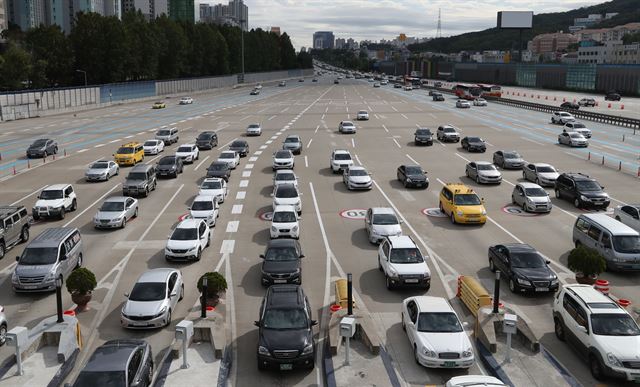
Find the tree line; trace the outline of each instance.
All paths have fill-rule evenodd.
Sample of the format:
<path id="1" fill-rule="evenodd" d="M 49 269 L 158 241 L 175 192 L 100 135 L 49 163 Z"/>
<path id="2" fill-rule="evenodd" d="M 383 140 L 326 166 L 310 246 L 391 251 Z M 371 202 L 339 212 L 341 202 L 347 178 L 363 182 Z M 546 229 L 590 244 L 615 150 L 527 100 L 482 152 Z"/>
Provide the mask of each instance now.
<path id="1" fill-rule="evenodd" d="M 73 27 L 67 36 L 58 25 L 41 26 L 24 31 L 14 24 L 1 33 L 6 42 L 0 55 L 0 90 L 11 90 L 84 85 L 85 77 L 88 84 L 225 75 L 241 72 L 241 41 L 244 36 L 244 72 L 272 71 L 312 67 L 312 57 L 306 53 L 296 53 L 288 35 L 284 32 L 281 36 L 258 28 L 243 33 L 239 27 L 173 21 L 164 15 L 149 21 L 140 11 L 123 14 L 122 20 L 112 16 L 108 17 L 95 13 L 78 13 L 74 19 Z"/>
<path id="2" fill-rule="evenodd" d="M 353 50 L 347 49 L 311 49 L 311 55 L 316 59 L 334 66 L 342 68 L 360 71 L 368 71 L 371 69 L 373 61 L 369 60 L 367 55 L 363 50 L 359 51 L 358 56 Z"/>

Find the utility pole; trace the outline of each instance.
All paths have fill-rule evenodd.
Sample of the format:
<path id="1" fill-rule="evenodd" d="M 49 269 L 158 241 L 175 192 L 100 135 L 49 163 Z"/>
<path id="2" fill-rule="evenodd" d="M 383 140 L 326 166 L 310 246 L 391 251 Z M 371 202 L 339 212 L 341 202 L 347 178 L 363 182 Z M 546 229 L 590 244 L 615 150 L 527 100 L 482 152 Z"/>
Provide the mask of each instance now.
<path id="1" fill-rule="evenodd" d="M 436 38 L 440 38 L 442 37 L 441 20 L 441 10 L 439 7 L 438 14 L 438 18 L 437 27 Z"/>

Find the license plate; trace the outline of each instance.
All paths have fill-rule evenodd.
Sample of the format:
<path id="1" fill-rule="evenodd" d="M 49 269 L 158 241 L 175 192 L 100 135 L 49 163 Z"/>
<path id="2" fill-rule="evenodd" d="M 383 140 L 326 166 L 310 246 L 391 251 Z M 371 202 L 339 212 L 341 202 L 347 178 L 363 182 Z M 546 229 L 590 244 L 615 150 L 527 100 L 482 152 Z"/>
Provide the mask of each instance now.
<path id="1" fill-rule="evenodd" d="M 280 284 L 288 282 L 287 281 L 283 279 L 278 279 L 274 280 L 275 285 L 276 284 Z"/>
<path id="2" fill-rule="evenodd" d="M 280 370 L 292 370 L 293 368 L 293 364 L 280 364 Z"/>
<path id="3" fill-rule="evenodd" d="M 418 279 L 407 279 L 406 278 L 405 283 L 418 283 Z"/>
<path id="4" fill-rule="evenodd" d="M 23 285 L 23 288 L 26 289 L 37 289 L 37 285 Z"/>
<path id="5" fill-rule="evenodd" d="M 452 361 L 445 361 L 444 363 L 444 367 L 448 368 L 452 368 L 456 366 L 456 363 Z"/>
<path id="6" fill-rule="evenodd" d="M 548 292 L 549 290 L 549 288 L 547 287 L 536 287 L 535 290 L 537 292 Z"/>
<path id="7" fill-rule="evenodd" d="M 167 172 L 160 172 L 160 175 L 167 175 Z"/>
<path id="8" fill-rule="evenodd" d="M 422 183 L 418 183 L 417 182 L 416 187 L 420 187 L 424 185 Z"/>

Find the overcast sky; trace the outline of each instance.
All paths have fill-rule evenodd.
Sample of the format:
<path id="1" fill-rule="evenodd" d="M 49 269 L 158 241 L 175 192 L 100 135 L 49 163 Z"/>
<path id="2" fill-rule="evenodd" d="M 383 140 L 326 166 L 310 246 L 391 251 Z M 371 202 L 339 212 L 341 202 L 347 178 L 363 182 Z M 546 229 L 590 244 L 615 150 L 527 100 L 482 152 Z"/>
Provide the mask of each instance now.
<path id="1" fill-rule="evenodd" d="M 424 37 L 433 37 L 436 33 L 439 6 L 442 13 L 442 35 L 447 36 L 494 27 L 497 19 L 496 12 L 503 10 L 533 10 L 535 14 L 550 12 L 560 12 L 604 2 L 601 0 L 426 0 L 244 0 L 249 8 L 249 28 L 259 27 L 266 29 L 272 26 L 278 26 L 290 35 L 295 48 L 312 46 L 312 33 L 321 30 L 333 31 L 336 38 L 353 38 L 358 41 L 366 39 L 370 40 L 391 39 L 404 32 L 407 36 Z M 229 0 L 201 0 L 202 3 L 225 3 Z"/>

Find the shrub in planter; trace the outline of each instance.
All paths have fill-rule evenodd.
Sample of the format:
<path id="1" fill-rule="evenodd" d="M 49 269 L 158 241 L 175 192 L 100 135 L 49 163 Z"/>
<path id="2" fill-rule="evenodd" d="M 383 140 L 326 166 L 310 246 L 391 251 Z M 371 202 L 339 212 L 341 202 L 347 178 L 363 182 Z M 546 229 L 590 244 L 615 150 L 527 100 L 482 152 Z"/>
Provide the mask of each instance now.
<path id="1" fill-rule="evenodd" d="M 198 281 L 197 286 L 198 290 L 202 293 L 203 289 L 203 279 L 207 277 L 207 293 L 205 296 L 207 300 L 207 306 L 216 306 L 218 302 L 220 294 L 221 293 L 227 290 L 227 283 L 225 278 L 220 273 L 216 272 L 207 272 L 200 277 Z"/>
<path id="2" fill-rule="evenodd" d="M 96 288 L 97 284 L 96 278 L 93 272 L 86 268 L 81 267 L 72 271 L 72 272 L 67 279 L 66 284 L 67 289 L 71 295 L 73 302 L 78 305 L 78 311 L 83 311 L 87 309 L 87 304 L 91 299 L 92 291 Z"/>
<path id="3" fill-rule="evenodd" d="M 599 274 L 606 270 L 606 261 L 596 250 L 582 245 L 580 245 L 572 250 L 569 254 L 568 259 L 568 268 L 576 273 L 576 280 L 580 283 L 584 283 L 593 284 Z"/>

